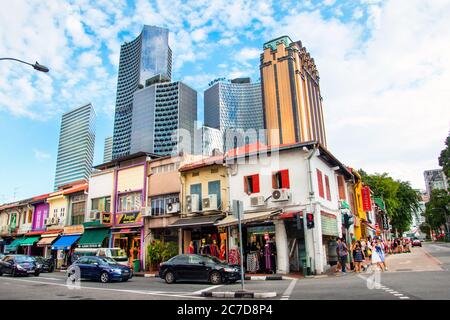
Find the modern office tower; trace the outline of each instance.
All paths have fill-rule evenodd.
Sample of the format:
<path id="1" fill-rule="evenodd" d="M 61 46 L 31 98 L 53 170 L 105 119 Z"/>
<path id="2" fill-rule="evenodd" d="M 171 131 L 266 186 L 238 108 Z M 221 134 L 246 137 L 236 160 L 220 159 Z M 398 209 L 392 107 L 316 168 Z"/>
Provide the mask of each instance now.
<path id="1" fill-rule="evenodd" d="M 121 47 L 119 66 L 116 102 L 114 126 L 112 159 L 130 154 L 131 140 L 131 132 L 134 94 L 137 90 L 145 85 L 147 80 L 152 77 L 159 74 L 166 78 L 171 79 L 172 57 L 172 53 L 168 43 L 168 29 L 145 25 L 141 33 L 137 38 L 130 42 L 124 43 Z"/>
<path id="2" fill-rule="evenodd" d="M 87 180 L 92 170 L 95 141 L 95 112 L 92 104 L 88 104 L 81 107 L 76 108 L 62 115 L 61 126 L 59 140 L 55 179 L 54 187 L 56 191 L 59 186 L 82 179 Z"/>
<path id="3" fill-rule="evenodd" d="M 426 191 L 429 198 L 431 195 L 431 191 L 436 189 L 440 189 L 447 190 L 448 188 L 448 183 L 447 178 L 444 173 L 442 169 L 437 169 L 433 170 L 428 170 L 424 171 L 424 176 L 426 188 Z"/>
<path id="4" fill-rule="evenodd" d="M 103 163 L 106 163 L 111 161 L 112 159 L 112 153 L 113 137 L 106 137 L 104 141 L 104 154 Z"/>
<path id="5" fill-rule="evenodd" d="M 302 45 L 300 41 L 294 42 L 287 36 L 283 36 L 264 43 L 264 50 L 261 56 L 260 68 L 263 96 L 265 124 L 268 131 L 268 143 L 272 145 L 311 141 L 317 141 L 326 147 L 327 143 L 319 81 L 319 75 L 314 60 Z"/>
<path id="6" fill-rule="evenodd" d="M 196 154 L 201 154 L 205 156 L 212 156 L 215 152 L 224 153 L 224 135 L 219 129 L 213 128 L 206 126 L 201 126 L 201 137 L 202 141 L 201 146 L 201 150 Z"/>
<path id="7" fill-rule="evenodd" d="M 224 150 L 240 146 L 248 142 L 252 143 L 257 141 L 259 131 L 264 128 L 263 107 L 262 102 L 261 87 L 261 83 L 251 83 L 250 78 L 237 78 L 227 82 L 223 79 L 218 79 L 210 83 L 210 87 L 204 92 L 204 125 L 211 128 L 219 129 L 222 133 L 224 137 Z M 261 137 L 265 140 L 264 135 L 261 131 Z"/>
<path id="8" fill-rule="evenodd" d="M 169 79 L 158 75 L 148 81 L 146 87 L 135 92 L 134 96 L 133 105 L 131 137 L 130 152 L 133 153 L 142 151 L 162 155 L 177 154 L 182 151 L 190 154 L 194 153 L 194 139 L 195 123 L 197 119 L 197 92 L 182 82 L 169 82 Z"/>

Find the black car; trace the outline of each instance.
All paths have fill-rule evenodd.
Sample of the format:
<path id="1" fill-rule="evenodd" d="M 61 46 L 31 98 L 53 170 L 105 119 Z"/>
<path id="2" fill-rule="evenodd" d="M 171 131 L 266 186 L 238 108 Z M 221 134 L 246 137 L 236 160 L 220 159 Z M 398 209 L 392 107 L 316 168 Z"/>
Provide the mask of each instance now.
<path id="1" fill-rule="evenodd" d="M 53 259 L 51 258 L 45 258 L 41 256 L 35 256 L 34 258 L 36 259 L 37 263 L 41 265 L 41 272 L 54 272 L 55 268 L 55 264 Z"/>
<path id="2" fill-rule="evenodd" d="M 127 281 L 132 278 L 132 274 L 131 269 L 127 266 L 122 265 L 113 259 L 108 257 L 87 256 L 83 256 L 72 264 L 68 269 L 67 272 L 68 277 L 73 281 L 82 279 L 99 280 L 104 284 L 113 280 L 122 281 Z"/>
<path id="3" fill-rule="evenodd" d="M 40 266 L 34 257 L 25 255 L 17 255 L 6 255 L 0 262 L 0 276 L 4 274 L 11 274 L 13 277 L 19 275 L 30 275 L 39 276 L 41 271 Z"/>
<path id="4" fill-rule="evenodd" d="M 202 281 L 209 282 L 216 285 L 222 283 L 222 282 L 233 283 L 240 279 L 240 268 L 235 266 L 231 266 L 213 256 L 190 254 L 178 255 L 165 262 L 160 264 L 159 276 L 169 284 L 173 283 L 176 281 Z"/>
<path id="5" fill-rule="evenodd" d="M 4 254 L 0 253 L 0 260 L 1 260 L 6 256 Z"/>

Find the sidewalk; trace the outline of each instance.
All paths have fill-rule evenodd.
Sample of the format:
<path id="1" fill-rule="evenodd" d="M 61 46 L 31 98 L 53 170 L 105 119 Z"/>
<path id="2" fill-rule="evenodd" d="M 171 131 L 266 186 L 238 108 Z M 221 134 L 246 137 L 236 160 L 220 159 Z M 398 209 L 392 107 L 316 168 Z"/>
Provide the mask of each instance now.
<path id="1" fill-rule="evenodd" d="M 255 274 L 251 273 L 253 274 L 245 274 L 245 280 L 254 280 L 267 281 L 276 280 L 297 279 L 301 279 L 306 278 L 300 273 L 292 273 L 284 275 L 278 274 Z M 136 277 L 143 277 L 152 278 L 159 277 L 159 274 L 155 272 L 135 272 L 134 275 Z"/>
<path id="2" fill-rule="evenodd" d="M 433 257 L 422 247 L 413 247 L 411 253 L 405 253 L 389 255 L 386 260 L 387 267 L 389 272 L 393 272 L 422 271 L 442 271 L 439 260 Z"/>

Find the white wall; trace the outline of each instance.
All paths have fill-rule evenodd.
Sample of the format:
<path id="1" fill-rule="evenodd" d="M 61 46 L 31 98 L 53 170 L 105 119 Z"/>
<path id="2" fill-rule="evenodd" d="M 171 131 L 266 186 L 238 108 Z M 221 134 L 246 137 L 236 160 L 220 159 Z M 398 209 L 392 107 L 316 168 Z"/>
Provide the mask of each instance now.
<path id="1" fill-rule="evenodd" d="M 110 170 L 100 173 L 92 174 L 89 180 L 89 190 L 87 202 L 87 208 L 86 213 L 88 216 L 92 206 L 92 202 L 91 200 L 96 198 L 103 197 L 111 196 L 111 205 L 113 202 L 112 195 L 113 191 L 114 177 L 114 170 Z"/>

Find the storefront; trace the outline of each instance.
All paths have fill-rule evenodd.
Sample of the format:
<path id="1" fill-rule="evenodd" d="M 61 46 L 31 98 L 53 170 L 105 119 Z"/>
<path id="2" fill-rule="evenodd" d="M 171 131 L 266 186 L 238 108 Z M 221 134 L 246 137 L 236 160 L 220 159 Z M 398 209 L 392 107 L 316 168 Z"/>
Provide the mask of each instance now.
<path id="1" fill-rule="evenodd" d="M 119 248 L 125 251 L 127 255 L 129 260 L 129 264 L 135 271 L 139 271 L 141 262 L 141 251 L 142 227 L 138 226 L 140 227 L 116 228 L 111 231 L 111 247 Z"/>
<path id="2" fill-rule="evenodd" d="M 39 235 L 31 236 L 27 237 L 21 242 L 20 246 L 22 246 L 25 253 L 25 254 L 30 255 L 41 255 L 39 254 L 35 254 L 37 253 L 36 250 L 35 243 L 37 243 L 40 237 Z"/>
<path id="3" fill-rule="evenodd" d="M 300 272 L 304 274 L 308 272 L 306 269 L 307 265 L 306 256 L 306 252 L 304 234 L 304 230 L 303 213 L 300 211 L 283 212 L 278 216 L 278 220 L 283 221 L 286 231 L 286 235 L 288 244 L 289 260 L 289 272 Z"/>
<path id="4" fill-rule="evenodd" d="M 41 239 L 37 242 L 36 246 L 42 250 L 42 254 L 41 255 L 46 258 L 52 257 L 51 256 L 51 249 L 52 245 L 56 240 L 59 236 L 62 231 L 63 230 L 51 230 L 53 231 L 48 231 L 41 234 Z"/>
<path id="5" fill-rule="evenodd" d="M 96 221 L 90 222 L 83 223 L 84 231 L 83 236 L 79 239 L 78 244 L 78 248 L 106 248 L 109 246 L 110 232 L 110 227 L 101 223 L 100 221 Z"/>
<path id="6" fill-rule="evenodd" d="M 71 265 L 73 257 L 73 252 L 77 244 L 77 242 L 83 234 L 84 230 L 83 225 L 76 225 L 72 226 L 64 227 L 63 235 L 59 239 L 55 241 L 51 248 L 52 252 L 52 256 L 56 261 L 56 268 L 65 268 Z"/>
<path id="7" fill-rule="evenodd" d="M 23 247 L 21 247 L 21 243 L 26 239 L 22 237 L 14 239 L 9 245 L 6 245 L 4 250 L 5 254 L 26 254 Z"/>
<path id="8" fill-rule="evenodd" d="M 225 216 L 221 215 L 215 215 L 195 217 L 190 217 L 182 218 L 171 224 L 169 227 L 179 229 L 182 237 L 180 243 L 181 245 L 180 252 L 185 253 L 206 254 L 218 257 L 223 260 L 226 260 L 227 235 L 226 231 L 222 229 L 220 231 L 214 224 Z"/>
<path id="9" fill-rule="evenodd" d="M 334 248 L 334 243 L 339 235 L 338 225 L 337 220 L 337 215 L 323 211 L 321 211 L 322 242 L 323 250 L 326 259 L 324 261 L 325 265 L 333 265 L 335 261 L 335 252 L 330 252 L 330 248 Z M 351 241 L 351 239 L 347 239 L 347 242 Z"/>

